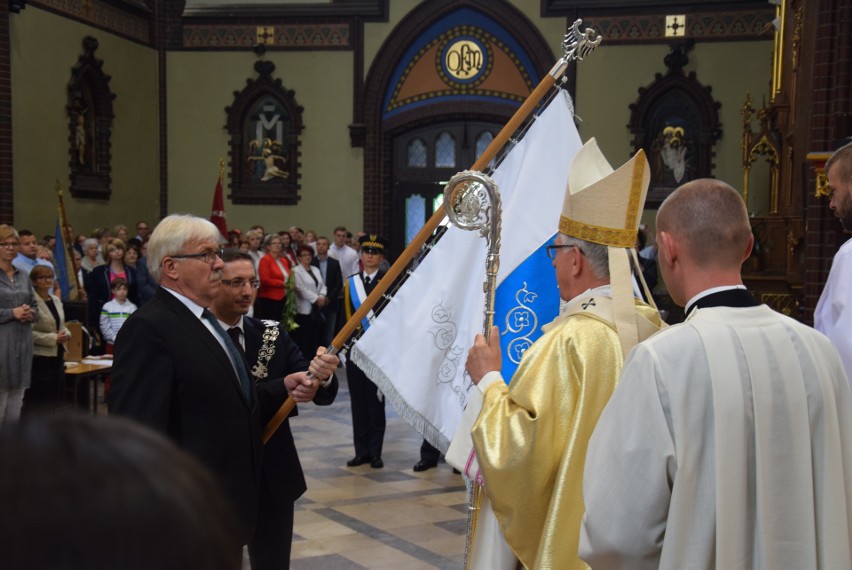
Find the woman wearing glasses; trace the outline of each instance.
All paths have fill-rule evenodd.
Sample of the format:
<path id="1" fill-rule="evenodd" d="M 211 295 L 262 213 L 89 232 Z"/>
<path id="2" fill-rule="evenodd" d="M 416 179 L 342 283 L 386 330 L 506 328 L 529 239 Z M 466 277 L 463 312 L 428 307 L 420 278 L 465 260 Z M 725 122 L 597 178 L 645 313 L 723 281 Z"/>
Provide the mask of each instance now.
<path id="1" fill-rule="evenodd" d="M 320 269 L 312 265 L 313 251 L 310 246 L 301 246 L 298 250 L 298 264 L 294 270 L 297 310 L 295 319 L 299 327 L 293 331 L 291 335 L 305 357 L 310 359 L 316 352 L 320 338 L 321 324 L 324 320 L 321 310 L 328 302 L 326 295 L 327 289 L 323 281 Z"/>
<path id="2" fill-rule="evenodd" d="M 34 345 L 31 384 L 25 395 L 25 414 L 40 410 L 48 411 L 54 409 L 62 400 L 62 392 L 64 384 L 64 347 L 72 335 L 65 325 L 64 309 L 61 300 L 52 293 L 54 282 L 54 272 L 50 267 L 38 265 L 31 270 L 30 280 L 35 290 L 38 314 L 33 324 L 32 335 Z"/>
<path id="3" fill-rule="evenodd" d="M 32 322 L 37 314 L 35 295 L 27 276 L 12 265 L 12 261 L 17 255 L 19 248 L 18 232 L 13 227 L 0 224 L 0 429 L 6 424 L 16 422 L 20 415 L 25 389 L 30 385 L 33 349 L 32 330 Z"/>
<path id="4" fill-rule="evenodd" d="M 283 254 L 282 238 L 276 234 L 271 234 L 265 237 L 263 245 L 265 253 L 258 265 L 258 274 L 260 285 L 254 307 L 254 318 L 282 321 L 285 305 L 286 285 L 290 275 L 291 264 Z"/>

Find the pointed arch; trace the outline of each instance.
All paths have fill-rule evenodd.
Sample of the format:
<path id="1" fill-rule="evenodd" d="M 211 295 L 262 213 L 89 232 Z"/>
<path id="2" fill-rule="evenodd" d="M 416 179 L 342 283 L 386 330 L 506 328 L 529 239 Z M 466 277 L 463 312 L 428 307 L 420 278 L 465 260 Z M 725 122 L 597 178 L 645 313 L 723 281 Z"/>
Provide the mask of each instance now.
<path id="1" fill-rule="evenodd" d="M 533 87 L 555 62 L 554 54 L 538 30 L 526 16 L 507 2 L 490 0 L 435 0 L 423 4 L 411 11 L 397 26 L 385 41 L 371 65 L 365 81 L 362 117 L 364 128 L 364 227 L 375 228 L 385 235 L 390 234 L 391 196 L 394 185 L 392 167 L 392 140 L 394 135 L 439 121 L 457 120 L 478 120 L 505 123 L 521 103 L 517 101 L 478 98 L 462 92 L 453 97 L 436 97 L 427 104 L 415 105 L 398 112 L 391 118 L 385 119 L 387 95 L 406 57 L 411 61 L 410 47 L 438 23 L 463 10 L 476 15 L 505 32 L 528 63 Z M 502 54 L 508 54 L 513 50 L 498 50 Z M 469 165 L 459 165 L 460 169 Z"/>

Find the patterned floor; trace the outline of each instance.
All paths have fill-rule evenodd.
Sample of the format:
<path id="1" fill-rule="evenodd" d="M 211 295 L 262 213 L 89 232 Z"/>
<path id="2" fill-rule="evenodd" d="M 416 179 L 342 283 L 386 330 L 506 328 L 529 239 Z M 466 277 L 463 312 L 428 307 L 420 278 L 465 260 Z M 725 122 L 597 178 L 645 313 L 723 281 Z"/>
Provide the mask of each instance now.
<path id="1" fill-rule="evenodd" d="M 416 473 L 411 469 L 419 458 L 420 436 L 387 406 L 388 422 L 383 454 L 384 469 L 374 469 L 367 465 L 349 469 L 344 463 L 353 456 L 349 399 L 344 373 L 339 370 L 341 389 L 334 404 L 328 407 L 300 406 L 300 414 L 291 424 L 308 484 L 308 492 L 296 503 L 295 524 L 291 568 L 296 569 L 434 569 L 457 569 L 463 566 L 466 519 L 466 503 L 463 479 L 444 463 L 426 472 Z"/>

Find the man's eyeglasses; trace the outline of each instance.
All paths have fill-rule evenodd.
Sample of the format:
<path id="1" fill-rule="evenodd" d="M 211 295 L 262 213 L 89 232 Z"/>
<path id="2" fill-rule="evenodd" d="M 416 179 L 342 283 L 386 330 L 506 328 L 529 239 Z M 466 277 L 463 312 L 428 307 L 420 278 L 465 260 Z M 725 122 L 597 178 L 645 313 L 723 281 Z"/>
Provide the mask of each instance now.
<path id="1" fill-rule="evenodd" d="M 13 249 L 17 247 L 19 247 L 19 242 L 3 242 L 5 243 L 0 243 L 0 247 L 9 249 Z"/>
<path id="2" fill-rule="evenodd" d="M 238 279 L 222 279 L 221 282 L 224 285 L 230 287 L 234 289 L 241 290 L 246 284 L 250 285 L 252 289 L 258 289 L 260 283 L 257 279 L 248 280 L 240 278 Z"/>
<path id="3" fill-rule="evenodd" d="M 548 256 L 551 260 L 555 260 L 558 250 L 565 248 L 577 248 L 581 254 L 586 255 L 583 251 L 579 246 L 571 244 L 552 244 L 546 246 Z"/>
<path id="4" fill-rule="evenodd" d="M 208 264 L 212 265 L 217 261 L 215 260 L 222 258 L 223 250 L 218 250 L 192 254 L 177 254 L 170 256 L 175 259 L 198 259 Z"/>

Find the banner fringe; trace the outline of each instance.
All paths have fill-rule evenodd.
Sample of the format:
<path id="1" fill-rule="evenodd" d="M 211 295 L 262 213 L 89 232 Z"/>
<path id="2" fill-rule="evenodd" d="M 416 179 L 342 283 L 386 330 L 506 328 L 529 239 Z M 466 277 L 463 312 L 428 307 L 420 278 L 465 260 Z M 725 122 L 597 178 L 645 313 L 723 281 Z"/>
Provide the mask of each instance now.
<path id="1" fill-rule="evenodd" d="M 405 421 L 443 454 L 445 454 L 451 442 L 432 424 L 405 401 L 391 381 L 378 366 L 354 345 L 349 352 L 349 356 L 356 365 L 376 384 L 382 393 L 399 415 Z"/>

